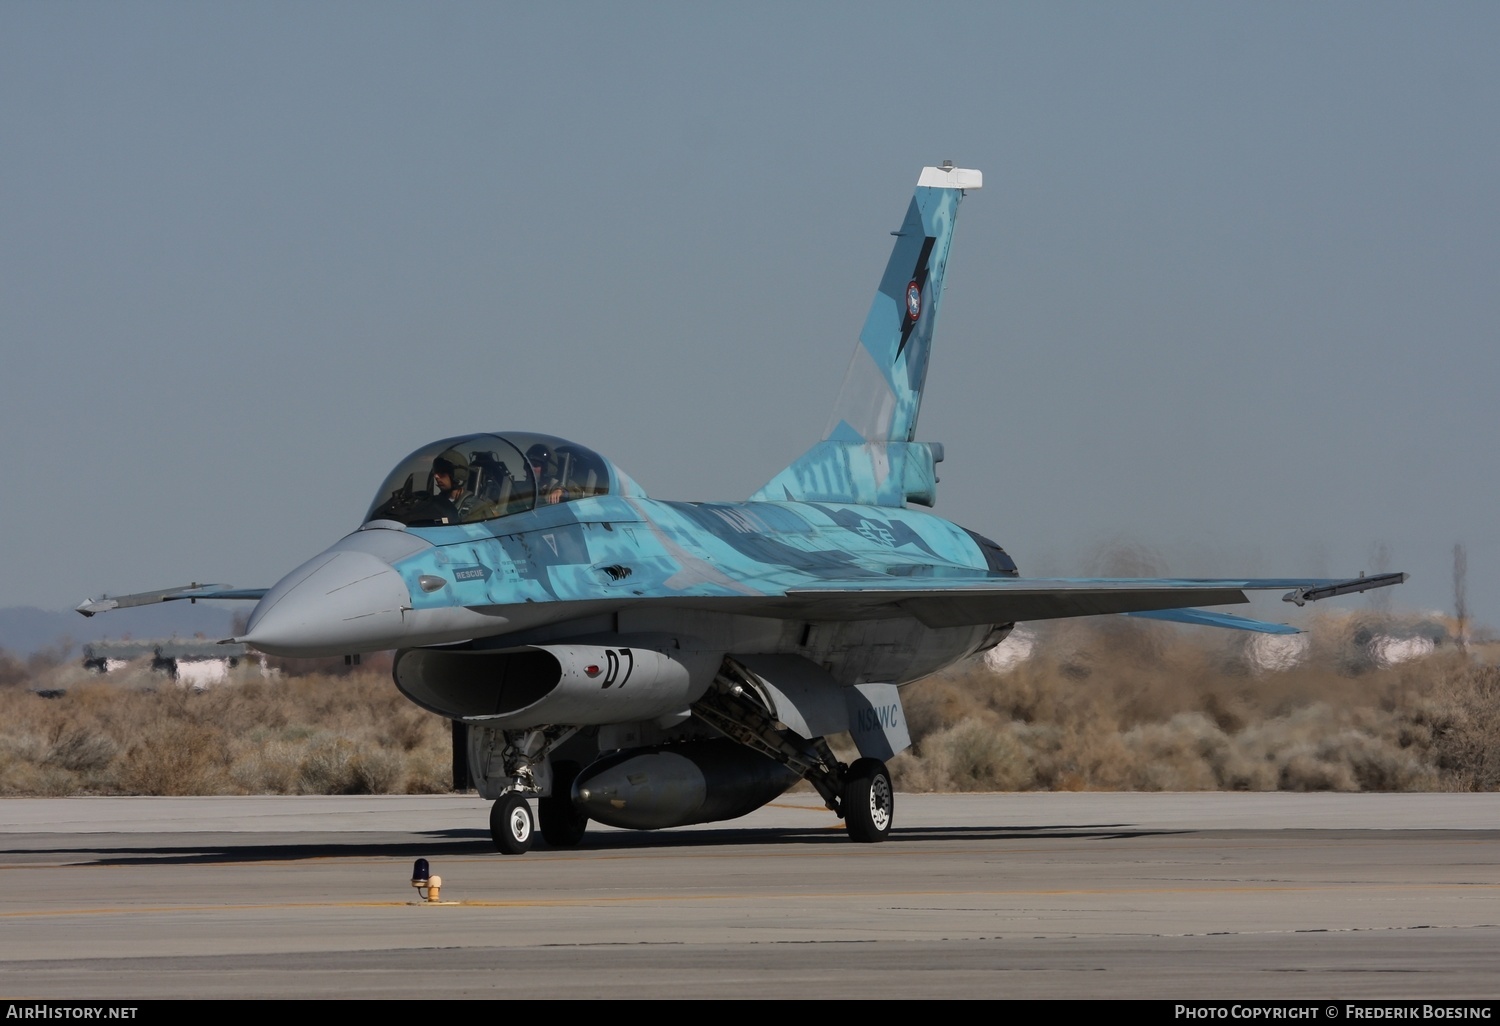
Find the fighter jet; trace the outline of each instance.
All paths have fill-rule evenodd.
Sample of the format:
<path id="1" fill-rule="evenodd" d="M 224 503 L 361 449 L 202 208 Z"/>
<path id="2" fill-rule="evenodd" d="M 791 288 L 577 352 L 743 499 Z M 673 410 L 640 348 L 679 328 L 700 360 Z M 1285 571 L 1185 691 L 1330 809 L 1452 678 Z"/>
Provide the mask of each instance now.
<path id="1" fill-rule="evenodd" d="M 762 806 L 802 779 L 810 782 L 856 842 L 881 842 L 892 829 L 896 800 L 887 761 L 911 744 L 898 688 L 1001 642 L 1018 622 L 1115 613 L 1281 634 L 1293 628 L 1195 608 L 1245 602 L 1249 590 L 1277 589 L 1295 604 L 1400 583 L 1403 573 L 1346 579 L 1045 579 L 1021 577 L 1010 555 L 991 539 L 932 514 L 943 446 L 914 438 L 956 216 L 962 199 L 982 186 L 981 172 L 947 164 L 922 169 L 823 438 L 745 501 L 691 502 L 651 499 L 624 470 L 590 448 L 549 435 L 503 430 L 445 438 L 416 448 L 378 486 L 360 527 L 265 590 L 200 585 L 84 602 L 83 614 L 168 599 L 255 599 L 241 642 L 277 656 L 321 656 L 393 650 L 396 688 L 418 705 L 465 726 L 470 779 L 493 805 L 489 823 L 497 850 L 514 854 L 530 849 L 536 826 L 550 846 L 577 845 L 590 820 L 622 828 L 652 829 L 735 818 Z M 861 757 L 846 765 L 827 740 L 847 732 Z"/>

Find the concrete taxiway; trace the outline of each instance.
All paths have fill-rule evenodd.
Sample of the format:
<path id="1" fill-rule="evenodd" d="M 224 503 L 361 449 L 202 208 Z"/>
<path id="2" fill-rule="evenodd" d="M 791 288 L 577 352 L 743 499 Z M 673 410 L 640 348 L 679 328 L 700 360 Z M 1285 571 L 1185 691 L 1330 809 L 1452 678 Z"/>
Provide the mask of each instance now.
<path id="1" fill-rule="evenodd" d="M 314 997 L 1082 997 L 1379 999 L 1500 998 L 1500 795 L 1022 794 L 898 796 L 897 830 L 885 845 L 854 845 L 812 795 L 794 795 L 734 823 L 649 833 L 592 828 L 578 849 L 496 856 L 487 837 L 488 804 L 472 796 L 0 799 L 0 996 L 15 998 Z M 408 882 L 414 858 L 428 858 L 450 905 L 418 905 Z"/>

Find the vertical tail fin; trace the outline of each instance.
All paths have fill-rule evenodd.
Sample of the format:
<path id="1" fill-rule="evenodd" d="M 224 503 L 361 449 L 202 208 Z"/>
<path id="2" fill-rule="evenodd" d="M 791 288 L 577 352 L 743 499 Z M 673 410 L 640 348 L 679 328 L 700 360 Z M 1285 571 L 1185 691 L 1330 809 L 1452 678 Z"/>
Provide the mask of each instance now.
<path id="1" fill-rule="evenodd" d="M 956 212 L 964 193 L 982 187 L 981 171 L 944 166 L 923 168 L 892 252 L 854 352 L 822 443 L 785 469 L 754 495 L 753 499 L 838 501 L 900 506 L 909 500 L 931 505 L 934 498 L 935 462 L 941 460 L 941 448 L 913 443 Z"/>
<path id="2" fill-rule="evenodd" d="M 913 440 L 957 208 L 965 190 L 978 190 L 983 182 L 980 171 L 947 167 L 923 169 L 848 369 L 824 438 L 831 440 L 869 442 L 904 442 Z"/>

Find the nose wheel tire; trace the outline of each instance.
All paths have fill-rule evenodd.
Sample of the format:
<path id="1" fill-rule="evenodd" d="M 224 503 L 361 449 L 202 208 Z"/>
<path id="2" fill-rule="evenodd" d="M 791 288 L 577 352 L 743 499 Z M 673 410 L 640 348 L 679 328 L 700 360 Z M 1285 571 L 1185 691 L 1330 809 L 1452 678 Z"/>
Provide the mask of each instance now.
<path id="1" fill-rule="evenodd" d="M 519 794 L 509 793 L 497 800 L 492 807 L 490 818 L 491 833 L 496 850 L 504 854 L 523 854 L 531 848 L 534 834 L 534 822 L 530 806 L 527 800 Z"/>
<path id="2" fill-rule="evenodd" d="M 881 760 L 862 757 L 847 770 L 842 798 L 846 829 L 851 839 L 857 842 L 870 843 L 884 841 L 890 833 L 894 814 L 894 792 L 889 771 Z"/>

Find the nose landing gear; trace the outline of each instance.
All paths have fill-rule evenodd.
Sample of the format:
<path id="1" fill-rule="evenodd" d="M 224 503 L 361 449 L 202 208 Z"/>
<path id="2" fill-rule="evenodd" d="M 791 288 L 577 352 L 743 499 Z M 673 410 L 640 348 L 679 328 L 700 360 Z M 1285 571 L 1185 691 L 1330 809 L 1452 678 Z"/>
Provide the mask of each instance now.
<path id="1" fill-rule="evenodd" d="M 491 807 L 490 826 L 493 842 L 498 851 L 505 854 L 523 854 L 531 848 L 535 830 L 533 815 L 528 801 L 519 793 L 511 792 L 500 797 Z"/>

